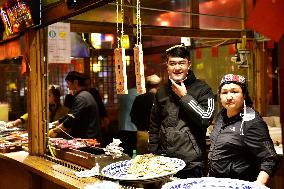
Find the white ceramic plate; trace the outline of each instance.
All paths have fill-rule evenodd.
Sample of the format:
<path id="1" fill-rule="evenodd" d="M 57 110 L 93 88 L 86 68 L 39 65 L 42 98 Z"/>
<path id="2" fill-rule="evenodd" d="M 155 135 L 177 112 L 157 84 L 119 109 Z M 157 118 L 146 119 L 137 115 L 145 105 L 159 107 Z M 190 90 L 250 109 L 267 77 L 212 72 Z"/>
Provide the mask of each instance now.
<path id="1" fill-rule="evenodd" d="M 148 174 L 142 177 L 137 176 L 133 175 L 127 173 L 128 168 L 131 166 L 132 160 L 118 161 L 120 162 L 113 163 L 103 168 L 101 172 L 103 176 L 117 180 L 134 181 L 155 181 L 156 179 L 160 179 L 166 176 L 169 176 L 174 174 L 185 167 L 185 162 L 182 160 L 175 158 L 167 158 L 163 159 L 165 164 L 168 163 L 174 164 L 174 169 L 166 172 L 162 174 L 151 174 L 153 175 Z M 163 158 L 162 156 L 160 157 Z"/>

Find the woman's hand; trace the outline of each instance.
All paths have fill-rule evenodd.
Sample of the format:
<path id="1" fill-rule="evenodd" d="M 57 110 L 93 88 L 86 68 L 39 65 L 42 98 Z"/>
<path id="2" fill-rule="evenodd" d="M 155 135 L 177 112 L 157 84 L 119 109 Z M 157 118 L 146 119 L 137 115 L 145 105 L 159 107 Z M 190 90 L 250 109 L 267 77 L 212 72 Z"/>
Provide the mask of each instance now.
<path id="1" fill-rule="evenodd" d="M 9 128 L 17 126 L 21 124 L 23 124 L 21 119 L 16 119 L 18 120 L 8 122 L 6 125 L 7 128 Z"/>
<path id="2" fill-rule="evenodd" d="M 256 182 L 260 184 L 265 185 L 268 183 L 269 179 L 269 175 L 264 171 L 260 171 L 260 172 L 257 178 Z"/>

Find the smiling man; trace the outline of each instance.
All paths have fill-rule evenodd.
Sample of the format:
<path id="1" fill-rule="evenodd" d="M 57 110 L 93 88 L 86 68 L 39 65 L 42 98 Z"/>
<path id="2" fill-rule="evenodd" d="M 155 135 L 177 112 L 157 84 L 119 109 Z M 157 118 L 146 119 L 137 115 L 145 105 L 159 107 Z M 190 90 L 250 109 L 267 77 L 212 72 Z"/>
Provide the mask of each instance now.
<path id="1" fill-rule="evenodd" d="M 151 112 L 149 134 L 149 151 L 152 153 L 181 159 L 186 162 L 186 167 L 182 170 L 178 172 L 175 176 L 180 178 L 199 177 L 204 176 L 204 170 L 206 154 L 205 155 L 206 141 L 206 131 L 212 119 L 214 110 L 214 102 L 212 90 L 204 81 L 197 79 L 191 69 L 190 54 L 188 47 L 187 47 L 182 44 L 171 47 L 166 51 L 167 59 L 167 70 L 169 78 L 168 82 L 159 88 L 156 94 L 153 107 Z"/>

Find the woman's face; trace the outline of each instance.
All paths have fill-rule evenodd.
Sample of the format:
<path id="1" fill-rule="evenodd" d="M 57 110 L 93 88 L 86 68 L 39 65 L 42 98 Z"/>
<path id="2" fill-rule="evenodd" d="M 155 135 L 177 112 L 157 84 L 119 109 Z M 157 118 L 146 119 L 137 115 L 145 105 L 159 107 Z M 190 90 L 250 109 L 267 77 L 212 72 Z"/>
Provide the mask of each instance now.
<path id="1" fill-rule="evenodd" d="M 55 98 L 54 94 L 50 91 L 49 92 L 49 97 L 48 101 L 49 99 L 49 104 L 56 104 L 55 99 Z"/>
<path id="2" fill-rule="evenodd" d="M 239 85 L 232 83 L 228 84 L 226 84 L 222 86 L 220 93 L 220 97 L 221 101 L 223 107 L 227 109 L 227 114 L 233 116 L 237 114 L 243 109 L 244 103 L 244 96 L 241 88 Z"/>
<path id="3" fill-rule="evenodd" d="M 175 81 L 176 82 L 180 82 L 185 79 L 188 73 L 188 71 L 191 65 L 189 61 L 187 59 L 178 57 L 169 57 L 168 60 L 167 65 L 167 69 L 169 77 Z"/>

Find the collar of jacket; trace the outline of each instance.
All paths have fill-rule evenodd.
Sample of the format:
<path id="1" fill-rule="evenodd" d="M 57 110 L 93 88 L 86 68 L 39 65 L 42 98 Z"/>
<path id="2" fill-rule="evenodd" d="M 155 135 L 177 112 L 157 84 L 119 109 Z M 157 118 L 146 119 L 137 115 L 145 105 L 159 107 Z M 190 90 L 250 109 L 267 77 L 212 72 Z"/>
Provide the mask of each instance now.
<path id="1" fill-rule="evenodd" d="M 244 111 L 242 110 L 241 112 L 234 116 L 229 118 L 227 116 L 227 111 L 224 107 L 221 111 L 222 118 L 223 122 L 222 128 L 224 128 L 237 122 L 242 120 L 241 113 Z"/>

